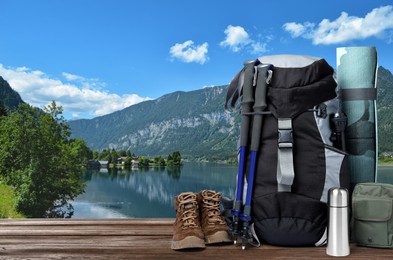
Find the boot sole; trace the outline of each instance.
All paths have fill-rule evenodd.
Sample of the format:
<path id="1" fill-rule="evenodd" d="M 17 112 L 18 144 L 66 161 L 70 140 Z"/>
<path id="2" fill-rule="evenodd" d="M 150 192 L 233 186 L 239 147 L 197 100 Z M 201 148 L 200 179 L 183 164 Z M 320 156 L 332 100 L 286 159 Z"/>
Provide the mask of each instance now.
<path id="1" fill-rule="evenodd" d="M 178 241 L 173 241 L 172 239 L 171 248 L 171 249 L 176 250 L 192 248 L 205 248 L 205 241 L 202 239 L 198 237 L 194 236 L 190 236 Z"/>
<path id="2" fill-rule="evenodd" d="M 222 243 L 233 242 L 229 236 L 228 232 L 226 231 L 218 231 L 212 235 L 206 236 L 205 237 L 205 243 L 208 244 Z"/>

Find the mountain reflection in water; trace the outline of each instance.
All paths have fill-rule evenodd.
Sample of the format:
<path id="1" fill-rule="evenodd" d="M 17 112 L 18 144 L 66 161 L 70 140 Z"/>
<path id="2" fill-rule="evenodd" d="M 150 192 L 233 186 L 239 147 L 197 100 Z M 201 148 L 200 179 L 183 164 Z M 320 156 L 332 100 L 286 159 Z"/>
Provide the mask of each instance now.
<path id="1" fill-rule="evenodd" d="M 188 191 L 197 192 L 203 189 L 210 189 L 222 192 L 223 196 L 234 198 L 237 168 L 236 165 L 217 164 L 207 163 L 185 163 L 181 168 L 153 168 L 134 170 L 107 169 L 95 170 L 89 170 L 84 173 L 87 184 L 84 194 L 80 195 L 73 203 L 75 209 L 73 218 L 156 218 L 175 217 L 175 212 L 173 206 L 175 196 L 182 192 Z M 393 167 L 378 167 L 378 182 L 388 183 L 393 184 Z"/>
<path id="2" fill-rule="evenodd" d="M 87 184 L 84 194 L 80 195 L 73 203 L 75 209 L 73 218 L 113 218 L 136 217 L 140 218 L 159 217 L 175 217 L 175 212 L 173 208 L 174 198 L 177 194 L 187 191 L 197 192 L 203 189 L 210 189 L 222 192 L 223 196 L 234 197 L 237 166 L 232 165 L 205 163 L 186 163 L 180 167 L 172 167 L 154 168 L 131 170 L 111 169 L 89 170 L 84 173 Z"/>

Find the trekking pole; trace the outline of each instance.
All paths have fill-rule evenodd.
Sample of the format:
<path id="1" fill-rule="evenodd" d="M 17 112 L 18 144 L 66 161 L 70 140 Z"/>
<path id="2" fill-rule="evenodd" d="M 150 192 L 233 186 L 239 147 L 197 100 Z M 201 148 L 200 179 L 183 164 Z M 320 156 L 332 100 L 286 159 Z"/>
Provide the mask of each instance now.
<path id="1" fill-rule="evenodd" d="M 249 61 L 244 63 L 244 82 L 242 90 L 243 96 L 241 105 L 242 113 L 241 121 L 240 138 L 239 165 L 237 179 L 237 183 L 235 200 L 233 210 L 232 208 L 231 212 L 233 216 L 233 220 L 231 230 L 232 236 L 234 240 L 234 244 L 237 244 L 237 239 L 239 235 L 239 221 L 242 214 L 243 187 L 244 183 L 244 178 L 245 164 L 247 156 L 247 149 L 249 133 L 250 123 L 250 115 L 254 101 L 254 91 L 253 87 L 254 73 L 254 61 Z"/>
<path id="2" fill-rule="evenodd" d="M 271 65 L 257 65 L 258 76 L 255 93 L 255 102 L 253 108 L 254 111 L 252 132 L 251 136 L 250 157 L 250 164 L 248 176 L 247 181 L 247 189 L 245 202 L 243 212 L 241 219 L 243 221 L 242 240 L 242 249 L 245 250 L 247 244 L 249 244 L 250 238 L 252 241 L 252 236 L 249 229 L 251 218 L 251 201 L 252 195 L 255 176 L 256 163 L 257 159 L 257 155 L 259 148 L 260 144 L 260 138 L 262 131 L 263 120 L 263 116 L 262 112 L 267 108 L 266 99 L 267 85 L 270 81 L 272 75 L 272 71 L 270 69 Z"/>

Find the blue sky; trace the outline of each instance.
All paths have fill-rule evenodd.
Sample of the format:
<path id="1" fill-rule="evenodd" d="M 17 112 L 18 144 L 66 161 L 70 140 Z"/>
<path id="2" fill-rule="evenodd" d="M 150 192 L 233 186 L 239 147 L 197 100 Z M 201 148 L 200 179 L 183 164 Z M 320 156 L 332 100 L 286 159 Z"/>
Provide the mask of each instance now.
<path id="1" fill-rule="evenodd" d="M 64 107 L 64 114 L 67 119 L 78 118 L 91 118 L 109 113 L 148 99 L 154 99 L 171 92 L 196 90 L 208 86 L 228 84 L 241 67 L 243 61 L 265 55 L 282 54 L 303 54 L 325 58 L 332 67 L 336 67 L 336 47 L 376 45 L 378 52 L 379 64 L 393 72 L 393 0 L 341 0 L 319 1 L 312 0 L 298 1 L 287 0 L 263 1 L 203 0 L 194 1 L 178 0 L 61 0 L 0 0 L 0 73 L 22 97 L 26 102 L 42 108 L 53 100 Z"/>

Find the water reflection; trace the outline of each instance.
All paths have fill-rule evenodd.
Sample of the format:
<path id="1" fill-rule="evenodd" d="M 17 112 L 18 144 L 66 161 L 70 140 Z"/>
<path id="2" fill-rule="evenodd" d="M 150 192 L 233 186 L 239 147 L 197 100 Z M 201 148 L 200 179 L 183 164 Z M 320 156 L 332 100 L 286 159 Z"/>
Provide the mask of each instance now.
<path id="1" fill-rule="evenodd" d="M 231 165 L 187 163 L 184 166 L 175 168 L 152 168 L 127 170 L 123 169 L 104 169 L 85 172 L 85 179 L 87 182 L 85 193 L 79 196 L 73 204 L 75 209 L 73 218 L 113 218 L 136 217 L 144 218 L 151 217 L 159 218 L 168 217 L 175 217 L 175 212 L 173 208 L 173 201 L 175 196 L 181 192 L 190 191 L 197 192 L 203 189 L 210 189 L 222 192 L 224 196 L 234 198 L 235 181 L 237 170 L 237 166 Z M 389 183 L 393 184 L 393 167 L 379 167 L 378 178 L 378 182 Z"/>
<path id="2" fill-rule="evenodd" d="M 174 217 L 173 200 L 176 195 L 185 191 L 190 191 L 197 192 L 203 189 L 212 189 L 222 192 L 224 196 L 234 197 L 236 167 L 216 164 L 204 164 L 188 163 L 181 167 L 174 167 L 148 168 L 136 170 L 114 169 L 89 170 L 85 172 L 85 180 L 88 182 L 84 193 L 77 198 L 73 204 L 75 209 L 73 218 L 84 217 L 94 217 L 98 218 L 107 217 Z"/>
<path id="3" fill-rule="evenodd" d="M 97 203 L 86 202 L 80 201 L 75 201 L 74 203 L 73 201 L 74 210 L 78 212 L 76 216 L 74 213 L 74 218 L 90 216 L 90 217 L 99 218 L 127 218 L 128 216 L 119 212 L 118 212 L 112 208 L 104 205 L 100 205 Z"/>

